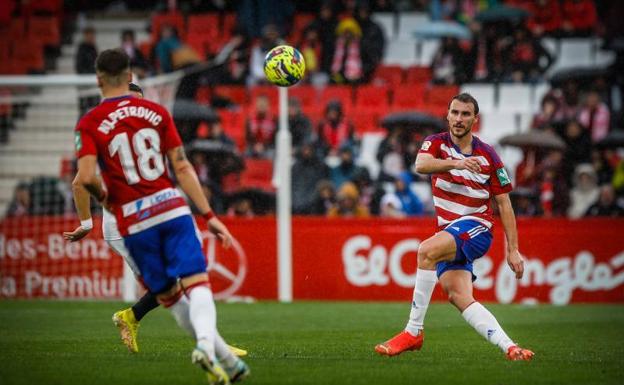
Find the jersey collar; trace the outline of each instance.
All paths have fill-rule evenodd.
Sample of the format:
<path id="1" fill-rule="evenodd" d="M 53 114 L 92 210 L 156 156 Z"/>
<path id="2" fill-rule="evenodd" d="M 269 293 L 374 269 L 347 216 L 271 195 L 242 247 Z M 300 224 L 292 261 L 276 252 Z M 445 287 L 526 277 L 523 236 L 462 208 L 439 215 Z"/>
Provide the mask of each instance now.
<path id="1" fill-rule="evenodd" d="M 133 96 L 129 94 L 125 95 L 122 95 L 117 97 L 105 98 L 102 101 L 102 103 L 107 102 L 112 102 L 121 100 L 129 98 L 132 98 Z"/>

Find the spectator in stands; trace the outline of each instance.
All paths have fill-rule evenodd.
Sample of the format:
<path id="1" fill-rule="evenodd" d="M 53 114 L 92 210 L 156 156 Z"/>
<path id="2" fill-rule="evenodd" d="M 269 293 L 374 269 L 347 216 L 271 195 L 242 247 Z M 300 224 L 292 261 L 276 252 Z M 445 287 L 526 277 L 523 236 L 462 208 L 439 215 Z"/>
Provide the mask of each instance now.
<path id="1" fill-rule="evenodd" d="M 328 77 L 327 73 L 322 71 L 323 56 L 328 53 L 323 51 L 323 46 L 319 32 L 312 24 L 302 31 L 302 38 L 298 46 L 304 58 L 306 67 L 306 78 L 311 83 L 315 85 L 325 85 L 328 81 Z"/>
<path id="2" fill-rule="evenodd" d="M 542 98 L 540 110 L 534 116 L 531 125 L 531 129 L 545 129 L 551 123 L 556 120 L 556 115 L 558 111 L 559 100 L 551 94 L 547 94 Z"/>
<path id="3" fill-rule="evenodd" d="M 223 214 L 224 212 L 223 201 L 221 195 L 217 192 L 219 191 L 218 187 L 211 183 L 201 183 L 202 192 L 206 198 L 209 202 L 212 210 L 218 215 Z M 199 214 L 201 213 L 197 207 L 191 202 L 191 209 L 194 214 Z"/>
<path id="4" fill-rule="evenodd" d="M 394 184 L 395 190 L 389 194 L 393 195 L 397 199 L 385 197 L 381 199 L 389 207 L 384 207 L 382 204 L 382 210 L 386 209 L 388 216 L 399 217 L 406 217 L 422 215 L 424 211 L 423 204 L 416 194 L 410 188 L 413 178 L 410 172 L 404 171 L 395 179 Z M 401 204 L 396 208 L 396 200 Z M 398 208 L 399 213 L 395 212 Z"/>
<path id="5" fill-rule="evenodd" d="M 325 110 L 325 115 L 323 120 L 319 124 L 317 132 L 319 148 L 323 156 L 330 155 L 335 155 L 340 147 L 347 146 L 355 147 L 355 138 L 353 125 L 344 117 L 342 105 L 339 101 L 329 101 Z"/>
<path id="6" fill-rule="evenodd" d="M 463 83 L 465 80 L 465 69 L 463 65 L 463 59 L 464 53 L 460 47 L 457 39 L 450 37 L 444 37 L 442 43 L 434 56 L 431 66 L 433 76 L 432 79 L 434 84 L 451 85 Z"/>
<path id="7" fill-rule="evenodd" d="M 334 83 L 341 84 L 347 83 L 350 84 L 357 84 L 363 80 L 364 72 L 362 57 L 362 47 L 361 45 L 362 31 L 356 20 L 352 18 L 346 18 L 341 21 L 336 28 L 336 37 L 333 57 L 331 67 L 331 78 Z"/>
<path id="8" fill-rule="evenodd" d="M 208 136 L 205 138 L 209 140 L 215 141 L 233 149 L 236 147 L 235 143 L 232 138 L 231 138 L 224 132 L 222 124 L 220 118 L 209 123 L 209 127 Z"/>
<path id="9" fill-rule="evenodd" d="M 160 73 L 168 73 L 174 71 L 173 54 L 174 52 L 182 47 L 182 44 L 174 27 L 170 25 L 163 25 L 160 33 L 160 37 L 155 47 L 155 53 L 158 64 L 158 69 Z"/>
<path id="10" fill-rule="evenodd" d="M 534 190 L 528 188 L 520 187 L 516 187 L 510 194 L 515 215 L 519 217 L 520 216 L 531 217 L 537 216 L 539 212 L 538 207 L 537 198 Z"/>
<path id="11" fill-rule="evenodd" d="M 514 37 L 507 55 L 509 59 L 508 64 L 508 77 L 510 81 L 517 82 L 529 82 L 534 83 L 540 81 L 543 75 L 553 63 L 553 58 L 547 50 L 542 45 L 539 39 L 533 36 L 527 28 L 519 27 L 514 30 Z"/>
<path id="12" fill-rule="evenodd" d="M 577 81 L 569 80 L 564 82 L 560 89 L 553 89 L 552 94 L 559 99 L 557 112 L 556 114 L 557 120 L 565 120 L 576 119 L 579 111 L 579 94 Z"/>
<path id="13" fill-rule="evenodd" d="M 324 162 L 317 157 L 315 151 L 313 142 L 309 141 L 302 145 L 297 154 L 295 162 L 292 168 L 292 205 L 294 214 L 307 214 L 311 213 L 313 204 L 316 197 L 316 186 L 323 180 L 327 179 L 329 171 Z"/>
<path id="14" fill-rule="evenodd" d="M 587 37 L 591 36 L 597 24 L 597 15 L 595 3 L 593 0 L 563 0 L 561 12 L 562 18 L 561 28 L 564 36 Z"/>
<path id="15" fill-rule="evenodd" d="M 504 56 L 505 50 L 510 41 L 506 36 L 501 34 L 498 30 L 496 24 L 490 23 L 484 25 L 474 22 L 469 25 L 473 34 L 473 41 L 464 61 L 465 69 L 464 67 L 465 76 L 471 81 L 483 81 L 494 82 L 501 81 L 504 74 L 506 59 Z"/>
<path id="16" fill-rule="evenodd" d="M 356 9 L 356 19 L 362 30 L 361 49 L 362 62 L 364 77 L 364 81 L 369 81 L 374 72 L 383 59 L 385 42 L 383 31 L 380 26 L 371 19 L 370 8 L 367 2 L 361 2 Z"/>
<path id="17" fill-rule="evenodd" d="M 528 2 L 528 9 L 530 13 L 530 16 L 527 22 L 528 27 L 534 35 L 539 36 L 546 34 L 551 35 L 557 32 L 561 26 L 561 11 L 559 3 L 559 0 L 538 0 L 534 1 Z"/>
<path id="18" fill-rule="evenodd" d="M 591 164 L 587 163 L 583 163 L 578 165 L 575 170 L 574 177 L 574 183 L 573 187 L 570 191 L 570 205 L 568 209 L 568 217 L 575 219 L 582 217 L 593 203 L 597 201 L 600 195 L 600 190 L 598 186 L 596 173 Z"/>
<path id="19" fill-rule="evenodd" d="M 606 151 L 602 151 L 596 148 L 592 149 L 591 157 L 592 161 L 591 162 L 598 177 L 598 184 L 601 185 L 609 183 L 613 180 L 614 169 L 610 163 L 607 156 Z"/>
<path id="20" fill-rule="evenodd" d="M 317 184 L 315 192 L 315 197 L 313 202 L 311 205 L 311 209 L 310 214 L 315 215 L 323 216 L 327 215 L 330 210 L 334 207 L 336 202 L 335 189 L 331 182 L 328 180 L 322 180 Z"/>
<path id="21" fill-rule="evenodd" d="M 243 199 L 238 199 L 233 202 L 230 206 L 227 211 L 227 216 L 236 217 L 251 218 L 255 216 L 253 209 L 253 205 L 250 199 L 246 198 L 241 198 Z"/>
<path id="22" fill-rule="evenodd" d="M 586 217 L 599 216 L 616 217 L 620 217 L 624 216 L 624 207 L 617 201 L 613 186 L 606 184 L 600 187 L 600 192 L 599 199 L 589 207 L 585 214 Z"/>
<path id="23" fill-rule="evenodd" d="M 318 17 L 307 27 L 318 31 L 321 44 L 322 45 L 321 52 L 322 53 L 320 67 L 321 71 L 327 74 L 330 73 L 332 62 L 335 43 L 335 33 L 337 25 L 337 20 L 333 1 L 325 0 L 320 7 Z"/>
<path id="24" fill-rule="evenodd" d="M 31 214 L 31 198 L 29 184 L 25 182 L 20 182 L 16 187 L 13 194 L 13 197 L 7 209 L 6 214 L 7 217 L 11 217 L 26 216 Z"/>
<path id="25" fill-rule="evenodd" d="M 564 156 L 563 164 L 564 168 L 564 175 L 569 184 L 570 184 L 575 168 L 582 163 L 586 163 L 591 161 L 591 140 L 588 131 L 583 128 L 576 120 L 572 120 L 567 123 L 565 129 L 564 140 L 567 145 Z"/>
<path id="26" fill-rule="evenodd" d="M 368 174 L 368 170 L 359 166 L 356 166 L 355 163 L 352 149 L 348 146 L 343 146 L 340 150 L 340 163 L 331 169 L 330 174 L 330 178 L 334 186 L 339 189 L 346 183 L 354 180 L 356 176 L 362 173 Z"/>
<path id="27" fill-rule="evenodd" d="M 312 124 L 309 118 L 302 113 L 300 101 L 296 98 L 290 98 L 288 109 L 288 125 L 292 138 L 292 145 L 294 149 L 301 147 L 305 142 L 313 141 Z"/>
<path id="28" fill-rule="evenodd" d="M 264 65 L 264 59 L 269 50 L 279 45 L 284 44 L 284 40 L 280 36 L 280 32 L 275 24 L 268 24 L 262 28 L 262 36 L 259 42 L 255 44 L 251 50 L 250 66 L 250 70 L 247 83 L 250 86 L 265 82 Z"/>
<path id="29" fill-rule="evenodd" d="M 217 75 L 214 83 L 237 84 L 244 84 L 249 74 L 250 50 L 250 41 L 248 37 L 244 32 L 242 28 L 235 28 L 230 39 L 221 49 L 213 61 Z"/>
<path id="30" fill-rule="evenodd" d="M 255 102 L 255 110 L 250 118 L 248 118 L 246 126 L 246 135 L 247 155 L 254 157 L 271 157 L 273 153 L 276 129 L 276 121 L 270 110 L 269 98 L 265 95 L 259 95 Z"/>
<path id="31" fill-rule="evenodd" d="M 363 167 L 360 172 L 356 173 L 353 178 L 353 182 L 357 187 L 359 194 L 359 203 L 363 206 L 367 208 L 372 215 L 379 215 L 379 207 L 381 199 L 385 193 L 385 192 L 379 183 L 374 183 L 368 171 L 368 169 Z"/>
<path id="32" fill-rule="evenodd" d="M 583 107 L 581 107 L 578 117 L 579 122 L 588 130 L 591 136 L 592 142 L 596 143 L 602 139 L 608 134 L 610 126 L 610 112 L 608 106 L 602 101 L 600 93 L 596 89 L 592 89 L 587 93 Z"/>
<path id="33" fill-rule="evenodd" d="M 147 61 L 143 55 L 141 51 L 136 44 L 134 31 L 129 29 L 123 31 L 121 37 L 121 47 L 126 53 L 130 58 L 130 65 L 133 73 L 137 75 L 140 78 L 144 77 L 148 70 L 148 66 Z"/>
<path id="34" fill-rule="evenodd" d="M 359 203 L 359 193 L 355 184 L 351 182 L 348 182 L 340 187 L 337 197 L 337 205 L 329 209 L 328 214 L 329 217 L 345 217 L 364 218 L 369 216 L 369 212 L 368 209 Z"/>
<path id="35" fill-rule="evenodd" d="M 208 167 L 208 163 L 206 154 L 200 151 L 193 151 L 190 155 L 190 160 L 193 167 L 194 168 L 200 182 L 204 184 L 209 183 L 211 179 L 210 168 Z"/>
<path id="36" fill-rule="evenodd" d="M 78 74 L 95 74 L 95 62 L 98 52 L 95 40 L 95 29 L 92 27 L 88 27 L 83 30 L 83 39 L 78 47 L 75 58 L 75 69 Z"/>

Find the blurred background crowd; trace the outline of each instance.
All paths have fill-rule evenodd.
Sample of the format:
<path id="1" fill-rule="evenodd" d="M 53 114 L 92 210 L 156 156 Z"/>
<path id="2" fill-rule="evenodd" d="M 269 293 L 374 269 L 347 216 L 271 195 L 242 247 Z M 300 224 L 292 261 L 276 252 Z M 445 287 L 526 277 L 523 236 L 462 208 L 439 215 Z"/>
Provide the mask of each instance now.
<path id="1" fill-rule="evenodd" d="M 433 214 L 428 177 L 415 173 L 412 166 L 424 136 L 447 129 L 444 119 L 449 99 L 462 90 L 471 92 L 482 105 L 483 117 L 474 132 L 499 148 L 512 147 L 502 154 L 514 182 L 513 201 L 517 216 L 578 217 L 624 215 L 624 120 L 622 107 L 624 55 L 623 2 L 579 0 L 451 0 L 233 1 L 206 0 L 168 1 L 5 1 L 0 8 L 3 32 L 0 50 L 9 59 L 0 65 L 2 74 L 45 73 L 57 69 L 65 46 L 72 46 L 71 73 L 93 74 L 100 32 L 94 19 L 123 14 L 150 14 L 144 29 L 134 28 L 132 23 L 115 31 L 118 46 L 128 52 L 137 81 L 178 71 L 186 71 L 176 91 L 173 116 L 210 202 L 218 214 L 247 217 L 274 213 L 276 192 L 271 182 L 277 125 L 277 88 L 267 85 L 262 68 L 265 54 L 277 44 L 292 44 L 304 55 L 307 72 L 302 84 L 289 89 L 288 120 L 293 142 L 292 186 L 294 214 L 349 217 L 380 216 L 398 218 Z M 65 156 L 59 178 L 41 177 L 19 183 L 7 208 L 7 216 L 72 213 L 71 180 L 75 172 L 75 159 Z M 14 120 L 21 113 L 18 105 L 0 105 L 0 140 L 10 147 Z M 25 50 L 11 40 L 20 33 L 38 42 Z M 79 106 L 84 113 L 99 100 L 82 96 Z"/>

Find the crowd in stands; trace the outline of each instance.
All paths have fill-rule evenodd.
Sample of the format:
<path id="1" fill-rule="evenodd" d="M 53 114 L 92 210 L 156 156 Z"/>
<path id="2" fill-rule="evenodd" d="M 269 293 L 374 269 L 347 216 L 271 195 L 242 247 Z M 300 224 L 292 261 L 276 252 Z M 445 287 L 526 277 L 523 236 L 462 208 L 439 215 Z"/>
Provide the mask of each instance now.
<path id="1" fill-rule="evenodd" d="M 430 194 L 425 188 L 429 178 L 415 173 L 412 167 L 423 138 L 440 127 L 380 127 L 381 118 L 392 112 L 413 109 L 443 118 L 448 101 L 464 83 L 543 83 L 556 55 L 544 46 L 544 38 L 603 37 L 606 43 L 619 34 L 611 13 L 620 6 L 614 1 L 600 4 L 587 0 L 514 0 L 504 1 L 438 0 L 410 2 L 418 9 L 428 12 L 431 20 L 459 22 L 471 32 L 468 38 L 443 37 L 429 68 L 415 64 L 408 68 L 382 64 L 389 37 L 370 14 L 379 11 L 397 11 L 408 2 L 350 0 L 314 2 L 314 6 L 279 0 L 264 8 L 255 0 L 238 3 L 235 16 L 206 1 L 207 13 L 164 12 L 152 17 L 150 42 L 136 43 L 133 30 L 122 31 L 120 45 L 131 56 L 133 70 L 139 77 L 169 72 L 208 60 L 213 65 L 192 80 L 196 86 L 191 93 L 195 101 L 218 112 L 212 118 L 195 122 L 185 137 L 192 161 L 212 205 L 218 213 L 246 217 L 274 212 L 272 177 L 277 129 L 277 89 L 267 85 L 263 71 L 264 54 L 274 46 L 285 43 L 295 45 L 305 57 L 307 72 L 303 84 L 291 89 L 287 115 L 293 142 L 292 186 L 294 214 L 339 217 L 365 217 L 373 215 L 397 218 L 430 215 L 433 211 Z M 610 135 L 622 128 L 622 111 L 613 111 L 612 74 L 608 73 L 587 83 L 572 79 L 556 84 L 544 96 L 530 128 L 551 133 L 565 141 L 565 149 L 523 148 L 524 156 L 515 171 L 512 199 L 518 216 L 572 217 L 624 215 L 624 159 L 620 148 L 608 144 Z M 378 175 L 372 175 L 369 169 L 360 165 L 363 135 L 370 132 L 385 134 L 374 156 L 381 166 Z M 76 72 L 83 68 L 92 71 L 96 49 L 90 29 L 86 29 L 76 57 Z M 525 10 L 527 14 L 519 18 L 482 21 L 479 14 L 502 4 Z M 9 215 L 27 214 L 32 204 L 26 185 L 19 185 Z M 190 11 L 188 3 L 180 2 L 180 9 Z"/>

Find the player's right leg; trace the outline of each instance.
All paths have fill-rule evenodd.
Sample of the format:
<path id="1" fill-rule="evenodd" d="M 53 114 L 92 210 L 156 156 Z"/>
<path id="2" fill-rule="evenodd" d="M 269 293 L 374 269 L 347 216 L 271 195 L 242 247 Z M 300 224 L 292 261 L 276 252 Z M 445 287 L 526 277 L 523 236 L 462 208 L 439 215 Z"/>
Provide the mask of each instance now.
<path id="1" fill-rule="evenodd" d="M 406 351 L 419 350 L 424 342 L 424 320 L 433 291 L 437 282 L 436 263 L 443 260 L 453 259 L 456 252 L 456 242 L 452 235 L 442 231 L 424 241 L 420 246 L 418 252 L 418 267 L 409 320 L 404 330 L 389 340 L 376 346 L 375 351 L 381 355 L 394 356 Z"/>

